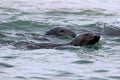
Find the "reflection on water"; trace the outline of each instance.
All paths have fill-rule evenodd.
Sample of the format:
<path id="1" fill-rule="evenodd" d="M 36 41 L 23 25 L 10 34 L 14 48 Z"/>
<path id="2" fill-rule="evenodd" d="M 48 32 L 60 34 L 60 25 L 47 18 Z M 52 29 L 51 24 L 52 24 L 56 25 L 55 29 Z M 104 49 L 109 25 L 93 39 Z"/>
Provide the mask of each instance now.
<path id="1" fill-rule="evenodd" d="M 120 44 L 120 40 L 119 33 L 120 35 L 119 24 L 120 20 L 118 16 L 120 15 L 120 10 L 119 12 L 120 5 L 120 1 L 118 0 L 83 0 L 85 1 L 79 0 L 33 0 L 9 0 L 11 1 L 5 0 L 1 0 L 0 3 L 0 69 L 0 80 L 28 80 L 32 79 L 39 80 L 120 80 L 120 58 L 119 52 Z M 59 49 L 46 49 L 26 50 L 20 49 L 13 46 L 14 43 L 19 42 L 46 42 L 38 39 L 40 38 L 50 29 L 59 26 L 64 27 L 69 29 L 73 31 L 77 34 L 88 31 L 93 31 L 101 33 L 101 37 L 100 42 L 94 45 L 90 46 L 76 47 L 72 46 L 66 47 Z M 54 43 L 65 43 L 70 42 L 73 38 L 55 37 L 49 37 L 50 41 Z M 115 33 L 115 35 L 109 35 Z"/>

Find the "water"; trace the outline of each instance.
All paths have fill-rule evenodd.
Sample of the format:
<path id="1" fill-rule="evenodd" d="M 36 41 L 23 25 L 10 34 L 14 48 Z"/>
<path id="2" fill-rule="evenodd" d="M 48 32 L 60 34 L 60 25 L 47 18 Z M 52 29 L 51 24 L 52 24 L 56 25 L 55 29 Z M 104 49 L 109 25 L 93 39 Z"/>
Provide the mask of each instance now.
<path id="1" fill-rule="evenodd" d="M 100 22 L 106 23 L 113 26 L 117 26 L 113 23 L 115 23 L 119 24 L 120 18 L 119 20 L 120 12 L 120 1 L 118 0 L 1 0 L 0 3 L 0 69 L 0 79 L 3 80 L 59 80 L 120 80 L 120 53 L 119 55 L 120 49 L 119 51 L 120 45 L 120 37 L 119 37 L 103 35 L 102 34 L 100 42 L 92 46 L 82 47 L 72 47 L 65 49 L 42 49 L 30 50 L 16 49 L 13 45 L 12 47 L 11 43 L 22 41 L 32 41 L 39 42 L 39 40 L 34 40 L 33 37 L 38 37 L 39 35 L 43 35 L 47 31 L 52 28 L 60 26 L 67 28 L 75 32 L 78 34 L 83 31 L 88 30 L 96 30 L 96 24 Z M 58 43 L 65 43 L 71 41 L 71 39 L 63 38 L 53 38 L 52 37 L 51 42 Z"/>

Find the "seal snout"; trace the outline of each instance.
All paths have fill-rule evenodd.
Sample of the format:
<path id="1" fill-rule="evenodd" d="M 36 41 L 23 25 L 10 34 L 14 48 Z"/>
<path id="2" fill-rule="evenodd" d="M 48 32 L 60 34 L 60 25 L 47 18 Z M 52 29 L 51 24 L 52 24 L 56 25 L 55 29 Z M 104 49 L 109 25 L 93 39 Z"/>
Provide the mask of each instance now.
<path id="1" fill-rule="evenodd" d="M 92 36 L 95 38 L 99 38 L 101 36 L 97 35 Z"/>
<path id="2" fill-rule="evenodd" d="M 93 38 L 96 42 L 98 42 L 100 38 L 100 34 L 96 33 L 94 33 Z"/>
<path id="3" fill-rule="evenodd" d="M 71 33 L 70 35 L 74 38 L 75 36 L 76 38 L 76 33 L 72 32 Z"/>

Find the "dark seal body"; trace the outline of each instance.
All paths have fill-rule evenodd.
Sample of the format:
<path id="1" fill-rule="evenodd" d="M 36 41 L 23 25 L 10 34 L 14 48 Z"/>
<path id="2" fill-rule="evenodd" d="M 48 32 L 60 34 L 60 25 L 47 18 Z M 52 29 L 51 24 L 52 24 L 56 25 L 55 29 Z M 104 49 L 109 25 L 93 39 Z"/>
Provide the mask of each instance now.
<path id="1" fill-rule="evenodd" d="M 61 44 L 47 43 L 35 43 L 30 42 L 28 43 L 24 43 L 23 45 L 21 44 L 17 46 L 25 46 L 22 48 L 31 49 L 50 49 L 64 46 L 68 45 L 75 46 L 81 46 L 92 45 L 96 43 L 100 40 L 100 35 L 95 33 L 88 32 L 86 33 L 81 34 L 74 39 L 70 42 L 69 43 Z"/>

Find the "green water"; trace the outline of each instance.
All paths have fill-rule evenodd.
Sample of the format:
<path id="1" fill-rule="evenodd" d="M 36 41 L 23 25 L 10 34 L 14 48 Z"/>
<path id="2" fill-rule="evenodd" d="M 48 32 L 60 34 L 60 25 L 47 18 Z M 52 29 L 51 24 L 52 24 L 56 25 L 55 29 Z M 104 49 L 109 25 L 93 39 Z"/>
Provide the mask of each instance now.
<path id="1" fill-rule="evenodd" d="M 45 32 L 55 27 L 64 27 L 69 29 L 73 31 L 77 34 L 80 34 L 81 32 L 88 31 L 97 31 L 97 23 L 105 23 L 110 24 L 106 26 L 110 25 L 114 26 L 118 25 L 117 27 L 119 27 L 119 19 L 120 14 L 119 9 L 119 0 L 114 1 L 112 0 L 92 0 L 94 1 L 87 0 L 83 1 L 79 0 L 60 0 L 62 1 L 54 0 L 1 0 L 0 3 L 0 69 L 0 80 L 120 80 L 120 44 L 120 37 L 118 36 L 110 36 L 102 34 L 101 37 L 100 42 L 94 45 L 90 46 L 86 46 L 80 47 L 70 46 L 69 48 L 59 49 L 45 49 L 27 50 L 15 48 L 12 44 L 16 42 L 24 41 L 43 42 L 38 40 L 34 39 L 40 37 L 45 34 Z M 56 38 L 52 38 L 50 37 L 51 42 L 56 43 L 66 43 L 72 40 L 72 38 L 66 38 L 62 37 Z M 102 27 L 104 26 L 102 25 L 98 25 Z"/>

